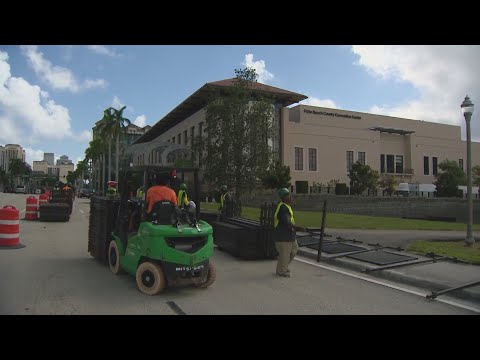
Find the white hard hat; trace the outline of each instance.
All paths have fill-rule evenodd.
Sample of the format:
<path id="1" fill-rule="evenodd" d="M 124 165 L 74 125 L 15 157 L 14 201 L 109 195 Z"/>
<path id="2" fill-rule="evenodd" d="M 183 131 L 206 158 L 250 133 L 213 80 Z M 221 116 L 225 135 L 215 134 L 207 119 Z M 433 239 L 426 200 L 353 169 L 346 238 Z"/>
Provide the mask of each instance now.
<path id="1" fill-rule="evenodd" d="M 196 209 L 196 205 L 193 201 L 189 201 L 189 207 L 192 209 Z"/>

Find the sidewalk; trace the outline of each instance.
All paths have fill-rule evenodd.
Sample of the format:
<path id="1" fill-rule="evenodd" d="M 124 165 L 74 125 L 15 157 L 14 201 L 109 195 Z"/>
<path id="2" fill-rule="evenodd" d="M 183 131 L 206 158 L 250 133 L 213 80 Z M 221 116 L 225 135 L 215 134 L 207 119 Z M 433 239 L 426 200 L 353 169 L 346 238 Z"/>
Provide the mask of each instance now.
<path id="1" fill-rule="evenodd" d="M 380 266 L 375 264 L 345 257 L 329 259 L 329 257 L 348 253 L 330 254 L 322 252 L 321 262 L 343 267 L 362 273 L 366 272 L 370 275 L 422 288 L 429 293 L 463 285 L 473 282 L 480 281 L 480 266 L 458 263 L 448 260 L 442 260 L 420 264 L 413 264 L 399 268 L 370 271 Z M 465 232 L 449 231 L 375 230 L 335 229 L 326 229 L 325 234 L 332 237 L 325 237 L 325 241 L 336 240 L 337 236 L 343 239 L 354 239 L 363 243 L 341 242 L 372 250 L 376 247 L 367 244 L 379 244 L 383 246 L 405 248 L 414 240 L 461 240 L 465 236 Z M 449 296 L 460 298 L 480 303 L 480 285 L 458 290 L 448 293 Z M 299 248 L 298 254 L 316 260 L 318 251 L 303 246 Z M 428 260 L 432 258 L 390 249 L 382 249 L 387 252 L 400 255 L 408 255 L 418 258 L 414 261 Z M 474 235 L 476 239 L 480 234 L 476 231 Z M 399 262 L 394 265 L 403 264 Z M 301 236 L 302 232 L 297 234 Z"/>

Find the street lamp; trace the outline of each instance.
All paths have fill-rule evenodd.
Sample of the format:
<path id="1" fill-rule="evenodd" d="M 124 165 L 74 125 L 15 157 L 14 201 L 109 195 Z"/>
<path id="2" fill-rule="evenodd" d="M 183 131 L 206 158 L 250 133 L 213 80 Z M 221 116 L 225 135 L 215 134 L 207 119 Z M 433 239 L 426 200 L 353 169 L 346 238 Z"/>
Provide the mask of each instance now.
<path id="1" fill-rule="evenodd" d="M 466 124 L 467 146 L 467 197 L 468 211 L 467 220 L 468 218 L 467 227 L 467 233 L 465 241 L 468 246 L 472 246 L 475 242 L 472 232 L 473 210 L 472 188 L 471 157 L 471 139 L 470 122 L 474 109 L 474 105 L 471 101 L 467 95 L 461 105 L 462 112 L 465 118 Z"/>

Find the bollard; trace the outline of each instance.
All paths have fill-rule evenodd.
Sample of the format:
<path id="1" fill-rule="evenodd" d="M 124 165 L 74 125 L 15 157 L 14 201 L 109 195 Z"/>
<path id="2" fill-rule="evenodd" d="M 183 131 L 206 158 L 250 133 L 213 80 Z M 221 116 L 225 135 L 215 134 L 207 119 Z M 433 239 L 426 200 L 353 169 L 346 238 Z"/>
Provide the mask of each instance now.
<path id="1" fill-rule="evenodd" d="M 38 204 L 37 199 L 35 196 L 31 196 L 26 199 L 26 207 L 25 220 L 37 220 L 38 218 Z"/>

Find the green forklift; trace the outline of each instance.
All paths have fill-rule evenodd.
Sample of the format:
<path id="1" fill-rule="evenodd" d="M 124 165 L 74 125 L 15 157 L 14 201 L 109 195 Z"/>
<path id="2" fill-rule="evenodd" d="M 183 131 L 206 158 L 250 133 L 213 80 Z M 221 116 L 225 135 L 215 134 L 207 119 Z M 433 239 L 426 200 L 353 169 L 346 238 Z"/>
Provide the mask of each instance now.
<path id="1" fill-rule="evenodd" d="M 148 295 L 158 294 L 168 286 L 193 285 L 203 289 L 214 283 L 216 276 L 216 268 L 210 259 L 213 254 L 213 229 L 207 222 L 200 220 L 200 203 L 198 173 L 198 167 L 181 167 L 166 165 L 167 160 L 156 164 L 135 166 L 131 163 L 120 179 L 119 186 L 120 197 L 116 212 L 114 229 L 106 253 L 111 271 L 116 275 L 125 272 L 135 276 L 138 289 Z M 181 208 L 165 201 L 155 203 L 151 212 L 147 214 L 146 194 L 149 188 L 161 177 L 170 179 L 170 187 L 177 193 L 181 183 L 186 182 L 192 190 L 189 196 L 193 201 L 188 208 Z M 182 157 L 178 158 L 175 154 L 184 154 L 187 150 L 176 145 L 169 145 L 160 147 L 154 145 L 153 149 L 161 150 L 169 155 L 168 163 L 185 165 L 192 164 Z M 137 192 L 140 186 L 144 191 Z"/>

